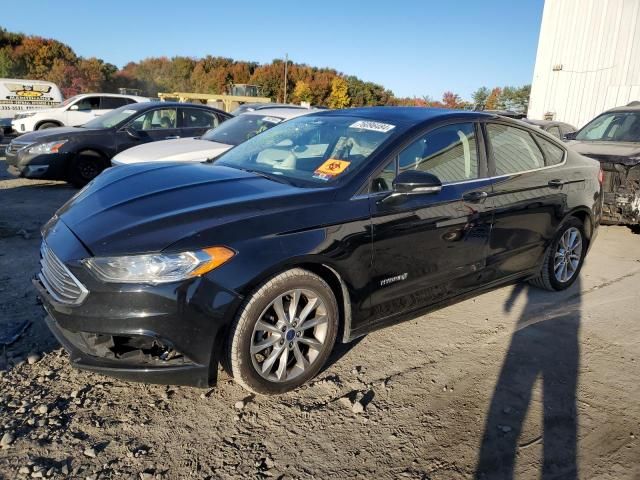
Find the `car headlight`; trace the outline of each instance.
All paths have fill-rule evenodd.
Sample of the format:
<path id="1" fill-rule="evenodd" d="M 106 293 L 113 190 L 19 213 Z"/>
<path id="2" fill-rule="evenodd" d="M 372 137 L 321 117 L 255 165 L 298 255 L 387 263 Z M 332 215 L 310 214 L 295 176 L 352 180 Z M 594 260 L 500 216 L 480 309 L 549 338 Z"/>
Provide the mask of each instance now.
<path id="1" fill-rule="evenodd" d="M 20 113 L 16 115 L 15 115 L 14 119 L 18 120 L 21 119 L 27 118 L 32 116 L 35 115 L 36 112 L 32 112 L 30 113 Z"/>
<path id="2" fill-rule="evenodd" d="M 57 141 L 39 144 L 37 144 L 29 148 L 28 152 L 31 154 L 45 154 L 58 153 L 59 149 L 68 141 L 66 140 L 59 140 Z"/>
<path id="3" fill-rule="evenodd" d="M 149 283 L 154 284 L 172 282 L 200 276 L 222 265 L 235 255 L 234 251 L 226 247 L 217 246 L 196 251 L 167 254 L 151 254 L 111 257 L 93 257 L 83 261 L 89 270 L 102 281 L 117 283 Z"/>

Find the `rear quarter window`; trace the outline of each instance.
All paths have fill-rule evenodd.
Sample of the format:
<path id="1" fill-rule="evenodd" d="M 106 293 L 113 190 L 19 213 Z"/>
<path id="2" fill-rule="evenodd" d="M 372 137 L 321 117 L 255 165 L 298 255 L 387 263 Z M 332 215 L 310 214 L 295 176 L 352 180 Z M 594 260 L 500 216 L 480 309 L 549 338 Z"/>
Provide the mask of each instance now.
<path id="1" fill-rule="evenodd" d="M 538 136 L 537 140 L 544 154 L 545 160 L 545 165 L 549 166 L 557 165 L 563 162 L 565 152 L 562 148 L 543 138 Z"/>

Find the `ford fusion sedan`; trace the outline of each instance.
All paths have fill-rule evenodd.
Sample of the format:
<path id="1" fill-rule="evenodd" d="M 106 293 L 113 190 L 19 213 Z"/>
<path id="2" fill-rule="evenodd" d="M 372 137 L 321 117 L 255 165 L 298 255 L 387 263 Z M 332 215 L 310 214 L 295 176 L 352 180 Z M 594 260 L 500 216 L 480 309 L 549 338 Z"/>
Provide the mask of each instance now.
<path id="1" fill-rule="evenodd" d="M 216 128 L 210 130 L 200 137 L 168 140 L 137 146 L 127 150 L 115 156 L 112 160 L 113 165 L 119 165 L 157 161 L 174 161 L 203 162 L 217 157 L 234 146 L 282 122 L 311 112 L 312 110 L 301 108 L 272 108 L 241 114 Z"/>
<path id="2" fill-rule="evenodd" d="M 349 342 L 373 330 L 389 326 L 508 283 L 525 280 L 553 292 L 571 287 L 595 238 L 601 213 L 600 169 L 597 162 L 575 153 L 551 135 L 512 120 L 480 112 L 384 107 L 316 112 L 284 122 L 226 152 L 213 163 L 148 163 L 107 170 L 59 210 L 43 229 L 41 270 L 34 282 L 48 314 L 47 324 L 67 350 L 74 366 L 118 377 L 151 382 L 205 386 L 215 382 L 219 361 L 242 386 L 260 394 L 277 394 L 296 388 L 316 375 L 327 360 L 336 342 Z"/>
<path id="3" fill-rule="evenodd" d="M 603 223 L 627 225 L 640 234 L 640 106 L 637 101 L 630 104 L 609 110 L 596 117 L 578 131 L 567 135 L 568 144 L 579 153 L 599 161 L 604 171 L 604 194 Z"/>
<path id="4" fill-rule="evenodd" d="M 6 160 L 9 167 L 9 172 L 27 178 L 42 178 L 68 181 L 77 186 L 83 186 L 97 176 L 101 171 L 110 166 L 110 159 L 118 153 L 135 146 L 155 141 L 200 135 L 231 117 L 227 112 L 201 105 L 167 102 L 146 102 L 127 105 L 114 110 L 92 120 L 79 127 L 67 127 L 53 128 L 21 135 L 10 143 L 6 151 Z"/>

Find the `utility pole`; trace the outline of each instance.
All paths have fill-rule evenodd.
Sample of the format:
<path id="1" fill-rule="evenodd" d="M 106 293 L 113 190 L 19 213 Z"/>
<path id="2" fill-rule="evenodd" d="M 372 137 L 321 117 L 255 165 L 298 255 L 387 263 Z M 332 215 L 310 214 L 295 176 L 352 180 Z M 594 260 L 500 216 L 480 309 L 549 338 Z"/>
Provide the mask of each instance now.
<path id="1" fill-rule="evenodd" d="M 283 103 L 287 103 L 287 79 L 288 59 L 288 55 L 286 52 L 285 57 L 284 77 L 284 99 Z"/>

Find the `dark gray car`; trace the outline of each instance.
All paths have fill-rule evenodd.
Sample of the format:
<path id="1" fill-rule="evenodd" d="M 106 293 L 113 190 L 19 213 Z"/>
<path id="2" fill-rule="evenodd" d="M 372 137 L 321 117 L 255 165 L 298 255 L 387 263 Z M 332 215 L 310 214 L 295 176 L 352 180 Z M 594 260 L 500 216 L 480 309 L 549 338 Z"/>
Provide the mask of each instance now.
<path id="1" fill-rule="evenodd" d="M 599 161 L 604 171 L 604 194 L 603 223 L 628 225 L 640 233 L 640 106 L 633 102 L 627 106 L 614 108 L 599 115 L 579 130 L 567 135 L 568 143 L 575 151 Z"/>

